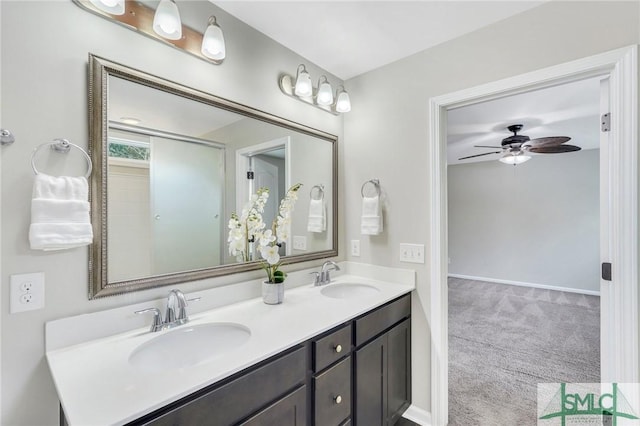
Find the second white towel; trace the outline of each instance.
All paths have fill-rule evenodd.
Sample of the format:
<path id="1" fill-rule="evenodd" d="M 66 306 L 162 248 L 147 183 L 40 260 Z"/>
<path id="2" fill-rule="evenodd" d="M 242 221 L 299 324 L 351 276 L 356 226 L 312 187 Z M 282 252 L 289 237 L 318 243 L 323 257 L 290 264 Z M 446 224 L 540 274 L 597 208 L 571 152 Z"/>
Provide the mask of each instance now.
<path id="1" fill-rule="evenodd" d="M 31 210 L 31 223 L 29 231 L 29 237 L 31 249 L 48 250 L 58 250 L 89 245 L 93 239 L 92 227 L 90 221 L 88 197 L 88 183 L 85 177 L 56 177 L 38 173 L 35 177 Z"/>
<path id="2" fill-rule="evenodd" d="M 320 233 L 326 231 L 326 207 L 323 199 L 311 199 L 309 206 L 309 212 L 307 229 L 309 232 Z"/>
<path id="3" fill-rule="evenodd" d="M 379 195 L 373 197 L 363 197 L 362 206 L 361 229 L 361 233 L 364 235 L 377 235 L 383 232 L 383 218 Z"/>

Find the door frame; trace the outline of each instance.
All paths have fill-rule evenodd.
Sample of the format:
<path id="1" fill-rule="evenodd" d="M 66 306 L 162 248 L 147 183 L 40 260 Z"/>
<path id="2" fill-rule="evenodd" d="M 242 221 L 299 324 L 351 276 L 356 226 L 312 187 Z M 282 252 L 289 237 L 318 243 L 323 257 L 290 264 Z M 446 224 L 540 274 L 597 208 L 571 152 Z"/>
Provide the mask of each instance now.
<path id="1" fill-rule="evenodd" d="M 601 306 L 605 308 L 601 314 L 601 334 L 607 335 L 606 345 L 601 342 L 601 381 L 639 383 L 638 268 L 638 151 L 637 147 L 638 129 L 638 77 L 637 46 L 633 45 L 600 54 L 432 98 L 429 102 L 430 143 L 429 148 L 430 182 L 430 254 L 429 258 L 431 349 L 431 419 L 434 426 L 446 425 L 448 421 L 448 351 L 447 240 L 447 110 L 463 106 L 596 76 L 609 77 L 611 124 L 607 153 L 609 160 L 608 175 L 610 188 L 608 238 L 610 252 L 601 254 L 601 261 L 612 262 L 612 282 L 601 281 Z"/>

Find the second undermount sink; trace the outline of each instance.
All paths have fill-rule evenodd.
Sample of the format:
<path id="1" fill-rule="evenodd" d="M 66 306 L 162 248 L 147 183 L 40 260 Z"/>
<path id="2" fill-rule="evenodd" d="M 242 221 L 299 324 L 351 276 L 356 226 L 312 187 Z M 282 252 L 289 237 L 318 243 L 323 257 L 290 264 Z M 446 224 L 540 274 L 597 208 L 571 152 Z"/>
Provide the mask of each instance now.
<path id="1" fill-rule="evenodd" d="M 379 289 L 371 285 L 359 283 L 337 283 L 335 284 L 331 284 L 321 289 L 321 294 L 331 298 L 344 299 L 369 296 L 379 292 Z"/>
<path id="2" fill-rule="evenodd" d="M 129 363 L 133 366 L 148 372 L 157 372 L 188 367 L 195 365 L 214 358 L 226 352 L 241 346 L 249 340 L 251 333 L 249 329 L 241 324 L 231 323 L 207 323 L 191 326 L 187 324 L 160 335 L 138 346 L 129 357 Z"/>

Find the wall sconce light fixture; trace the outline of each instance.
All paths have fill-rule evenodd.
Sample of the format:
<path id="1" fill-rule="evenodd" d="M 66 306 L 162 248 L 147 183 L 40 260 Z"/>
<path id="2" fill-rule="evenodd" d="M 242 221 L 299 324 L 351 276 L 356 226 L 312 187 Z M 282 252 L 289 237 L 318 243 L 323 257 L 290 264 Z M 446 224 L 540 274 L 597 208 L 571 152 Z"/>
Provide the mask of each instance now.
<path id="1" fill-rule="evenodd" d="M 174 0 L 161 0 L 154 14 L 153 29 L 157 34 L 166 39 L 173 40 L 178 40 L 182 38 L 182 24 L 178 8 Z"/>
<path id="2" fill-rule="evenodd" d="M 210 59 L 222 61 L 226 55 L 226 47 L 222 30 L 217 24 L 215 16 L 211 16 L 209 19 L 207 28 L 203 37 L 201 48 L 201 53 Z"/>
<path id="3" fill-rule="evenodd" d="M 123 15 L 125 12 L 125 0 L 90 0 L 90 3 L 99 9 L 103 11 L 112 15 Z"/>
<path id="4" fill-rule="evenodd" d="M 226 48 L 223 33 L 214 16 L 210 17 L 204 33 L 195 30 L 182 24 L 178 7 L 175 0 L 161 0 L 156 10 L 138 1 L 130 0 L 72 0 L 75 4 L 88 11 L 111 21 L 119 24 L 195 56 L 208 62 L 218 65 L 222 63 L 226 55 Z"/>
<path id="5" fill-rule="evenodd" d="M 295 78 L 288 74 L 281 74 L 279 78 L 279 86 L 282 92 L 286 95 L 309 104 L 336 115 L 352 110 L 349 96 L 342 85 L 340 86 L 334 97 L 333 93 L 333 89 L 326 76 L 322 75 L 319 79 L 317 89 L 313 86 L 310 75 L 307 71 L 305 66 L 302 64 L 298 66 L 297 73 Z"/>

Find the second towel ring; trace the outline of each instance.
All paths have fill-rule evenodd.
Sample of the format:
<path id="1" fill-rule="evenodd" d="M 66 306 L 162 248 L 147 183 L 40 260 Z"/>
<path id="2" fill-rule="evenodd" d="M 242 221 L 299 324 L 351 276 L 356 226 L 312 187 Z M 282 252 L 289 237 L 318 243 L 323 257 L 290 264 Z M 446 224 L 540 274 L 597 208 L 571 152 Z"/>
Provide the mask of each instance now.
<path id="1" fill-rule="evenodd" d="M 313 200 L 323 200 L 324 198 L 324 185 L 320 184 L 313 186 L 310 191 L 310 198 Z M 313 198 L 313 193 L 314 189 L 317 189 L 318 198 Z"/>
<path id="2" fill-rule="evenodd" d="M 375 188 L 378 197 L 379 196 L 381 195 L 379 179 L 371 179 L 364 182 L 361 188 L 361 194 L 363 198 L 365 197 L 364 190 L 367 184 L 372 184 Z"/>
<path id="3" fill-rule="evenodd" d="M 69 152 L 72 147 L 77 149 L 81 151 L 87 162 L 88 166 L 88 170 L 84 177 L 88 179 L 90 177 L 92 170 L 92 162 L 90 157 L 84 149 L 77 145 L 70 142 L 66 139 L 54 139 L 54 141 L 52 142 L 42 144 L 35 148 L 31 156 L 31 164 L 34 174 L 38 175 L 39 173 L 35 165 L 35 157 L 38 151 L 44 147 L 48 146 L 53 150 L 59 153 L 65 154 Z"/>

